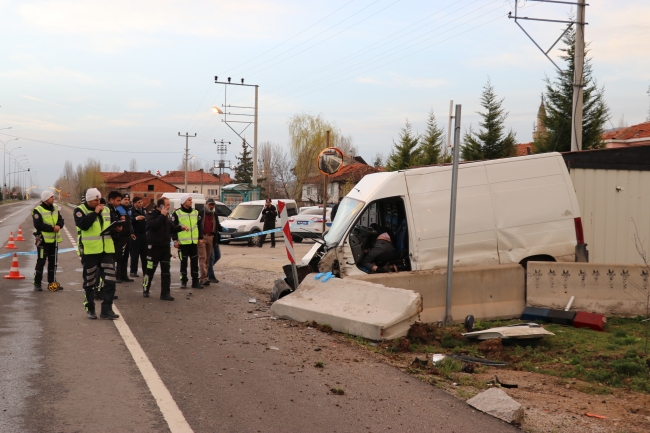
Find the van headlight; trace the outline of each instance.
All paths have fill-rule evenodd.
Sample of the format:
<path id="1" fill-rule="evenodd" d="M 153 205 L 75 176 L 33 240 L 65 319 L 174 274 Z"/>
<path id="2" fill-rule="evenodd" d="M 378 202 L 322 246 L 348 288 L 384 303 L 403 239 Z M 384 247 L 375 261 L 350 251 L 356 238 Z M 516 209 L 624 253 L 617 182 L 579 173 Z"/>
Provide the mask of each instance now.
<path id="1" fill-rule="evenodd" d="M 246 227 L 245 225 L 242 225 L 238 227 L 237 230 L 238 231 L 245 231 Z"/>

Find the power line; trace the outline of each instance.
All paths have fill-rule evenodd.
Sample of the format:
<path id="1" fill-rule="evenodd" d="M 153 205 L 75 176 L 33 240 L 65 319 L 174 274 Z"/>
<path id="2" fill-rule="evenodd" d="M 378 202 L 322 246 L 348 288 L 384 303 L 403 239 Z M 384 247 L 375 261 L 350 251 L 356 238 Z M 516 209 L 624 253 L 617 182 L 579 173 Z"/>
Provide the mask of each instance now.
<path id="1" fill-rule="evenodd" d="M 150 151 L 126 151 L 107 149 L 92 148 L 86 147 L 67 145 L 56 143 L 39 140 L 18 136 L 2 133 L 0 135 L 3 135 L 16 138 L 23 140 L 52 145 L 62 147 L 78 149 L 95 151 L 100 152 L 119 153 L 138 154 L 150 154 Z M 156 151 L 157 154 L 170 154 L 177 153 L 179 152 L 174 152 Z"/>

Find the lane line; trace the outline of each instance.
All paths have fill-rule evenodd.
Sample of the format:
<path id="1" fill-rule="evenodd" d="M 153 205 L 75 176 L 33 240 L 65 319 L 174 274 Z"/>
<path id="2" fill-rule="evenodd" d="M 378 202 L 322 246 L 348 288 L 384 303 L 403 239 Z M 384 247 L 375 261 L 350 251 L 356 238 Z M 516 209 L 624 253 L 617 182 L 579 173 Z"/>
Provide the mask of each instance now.
<path id="1" fill-rule="evenodd" d="M 171 433 L 193 433 L 193 431 L 168 390 L 130 329 L 123 316 L 115 305 L 113 305 L 113 310 L 122 317 L 114 321 L 115 325 L 129 350 L 145 381 L 167 423 Z"/>
<path id="2" fill-rule="evenodd" d="M 63 227 L 63 228 L 68 238 L 72 244 L 75 249 L 77 248 L 77 244 L 75 239 L 74 239 L 66 226 Z"/>

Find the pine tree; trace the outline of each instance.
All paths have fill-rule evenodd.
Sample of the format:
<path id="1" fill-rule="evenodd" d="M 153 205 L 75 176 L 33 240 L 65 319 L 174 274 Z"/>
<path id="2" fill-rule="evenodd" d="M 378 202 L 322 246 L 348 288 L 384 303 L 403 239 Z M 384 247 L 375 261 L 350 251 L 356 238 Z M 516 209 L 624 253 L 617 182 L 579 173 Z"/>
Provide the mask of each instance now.
<path id="1" fill-rule="evenodd" d="M 399 143 L 393 142 L 393 149 L 387 159 L 386 164 L 387 171 L 395 171 L 409 168 L 417 164 L 420 154 L 420 149 L 418 149 L 419 139 L 418 135 L 413 135 L 411 125 L 407 118 L 405 127 L 401 131 L 399 135 Z"/>
<path id="2" fill-rule="evenodd" d="M 536 153 L 556 151 L 562 152 L 571 150 L 571 123 L 573 116 L 572 111 L 575 43 L 575 32 L 572 28 L 563 38 L 564 47 L 560 50 L 565 54 L 559 57 L 566 62 L 566 68 L 558 72 L 556 78 L 553 82 L 547 77 L 545 78 L 546 86 L 545 102 L 546 108 L 546 115 L 543 122 L 547 129 L 547 133 L 539 136 L 534 142 L 534 148 Z M 609 109 L 604 99 L 604 88 L 598 88 L 595 80 L 592 75 L 591 59 L 585 56 L 584 72 L 583 103 L 583 136 L 582 150 L 603 148 L 602 136 L 605 122 L 609 119 Z"/>
<path id="3" fill-rule="evenodd" d="M 490 79 L 488 79 L 481 97 L 481 105 L 486 111 L 477 113 L 483 118 L 479 123 L 480 129 L 478 133 L 474 132 L 471 127 L 465 135 L 463 139 L 464 143 L 461 153 L 463 159 L 468 161 L 473 160 L 486 160 L 502 158 L 516 155 L 516 142 L 515 133 L 510 129 L 506 136 L 504 133 L 504 124 L 508 114 L 502 107 L 503 99 L 498 100 Z"/>
<path id="4" fill-rule="evenodd" d="M 418 165 L 428 165 L 439 164 L 445 162 L 445 155 L 443 154 L 444 146 L 444 132 L 438 125 L 433 110 L 431 110 L 427 121 L 427 127 L 424 134 L 420 138 L 420 155 L 418 159 Z"/>
<path id="5" fill-rule="evenodd" d="M 247 144 L 244 141 L 242 144 L 242 151 L 240 156 L 235 157 L 239 162 L 236 168 L 236 176 L 235 178 L 238 183 L 252 183 L 253 173 L 253 161 Z"/>

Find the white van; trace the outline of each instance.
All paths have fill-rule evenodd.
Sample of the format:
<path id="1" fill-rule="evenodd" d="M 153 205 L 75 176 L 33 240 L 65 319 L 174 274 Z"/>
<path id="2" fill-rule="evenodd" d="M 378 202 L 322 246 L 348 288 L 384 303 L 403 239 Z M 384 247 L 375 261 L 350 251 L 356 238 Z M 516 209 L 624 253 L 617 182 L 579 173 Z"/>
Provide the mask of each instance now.
<path id="1" fill-rule="evenodd" d="M 568 261 L 588 261 L 577 200 L 567 168 L 560 153 L 543 154 L 487 161 L 463 163 L 459 166 L 454 266 L 469 266 L 519 263 L 525 265 L 529 260 Z M 450 208 L 451 166 L 435 166 L 400 171 L 371 174 L 364 177 L 340 203 L 336 218 L 324 239 L 325 245 L 316 244 L 301 262 L 321 271 L 331 270 L 340 276 L 364 274 L 358 267 L 366 249 L 371 247 L 379 232 L 388 232 L 397 251 L 390 261 L 401 270 L 426 270 L 446 267 Z"/>
<path id="2" fill-rule="evenodd" d="M 265 199 L 239 203 L 226 220 L 221 223 L 224 230 L 221 235 L 221 243 L 227 243 L 238 240 L 236 238 L 254 233 L 263 231 L 262 212 L 265 203 Z M 279 199 L 286 204 L 288 217 L 297 215 L 297 208 L 295 200 L 285 199 Z M 259 237 L 251 237 L 241 240 L 253 244 L 258 245 Z M 280 216 L 278 211 L 275 227 L 277 228 L 281 227 Z M 278 205 L 278 199 L 273 199 L 272 203 L 277 209 Z M 275 237 L 282 236 L 282 232 L 278 232 Z"/>
<path id="3" fill-rule="evenodd" d="M 165 193 L 161 196 L 170 200 L 171 207 L 169 212 L 170 214 L 181 206 L 180 200 L 184 193 Z M 222 202 L 215 201 L 215 211 L 217 212 L 220 222 L 225 221 L 227 217 L 231 214 L 231 210 Z M 204 194 L 194 193 L 189 194 L 192 198 L 193 207 L 199 211 L 202 211 L 205 205 L 206 200 Z"/>

